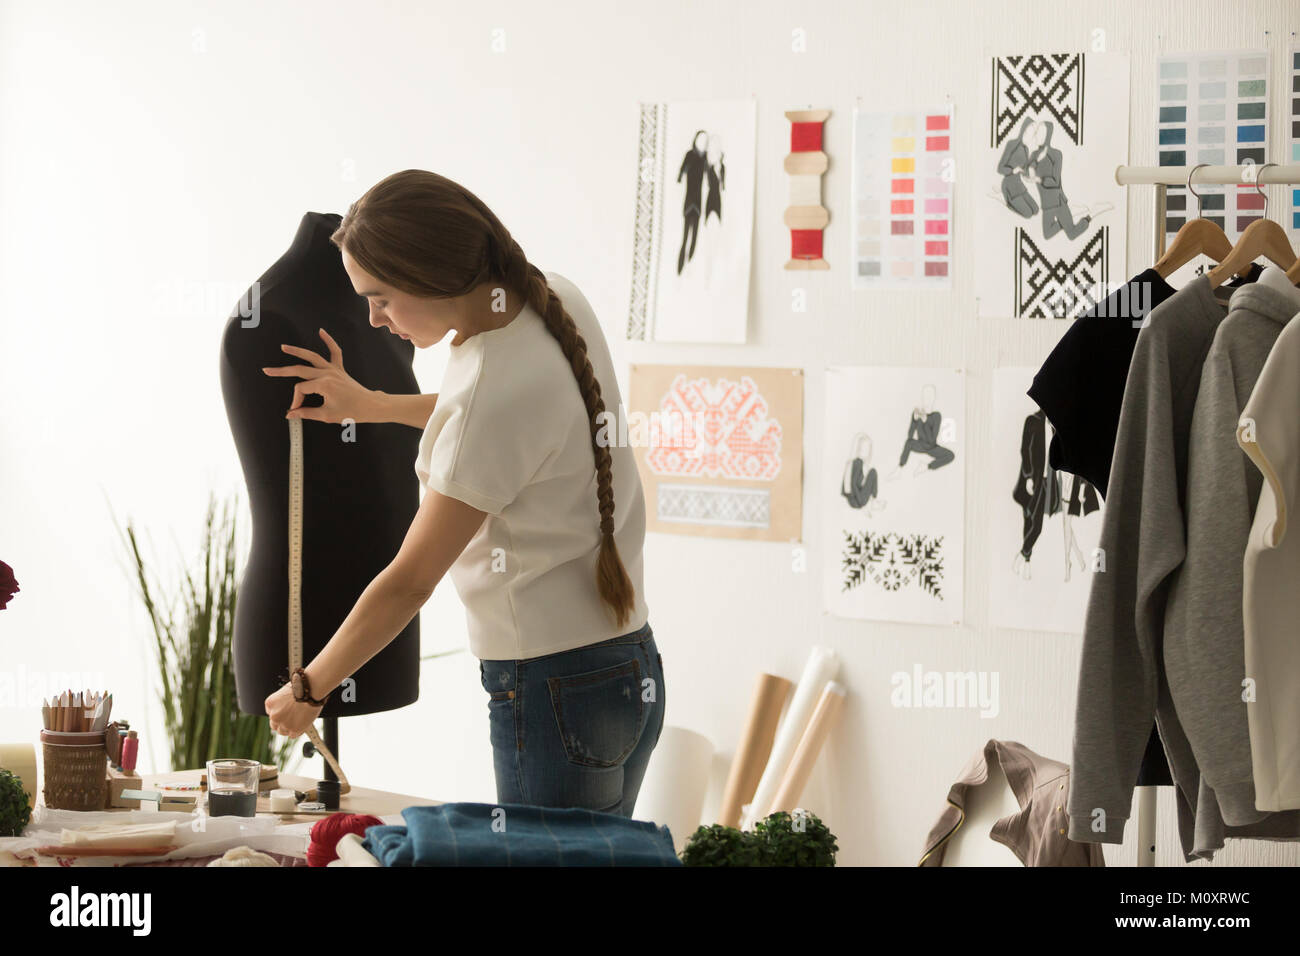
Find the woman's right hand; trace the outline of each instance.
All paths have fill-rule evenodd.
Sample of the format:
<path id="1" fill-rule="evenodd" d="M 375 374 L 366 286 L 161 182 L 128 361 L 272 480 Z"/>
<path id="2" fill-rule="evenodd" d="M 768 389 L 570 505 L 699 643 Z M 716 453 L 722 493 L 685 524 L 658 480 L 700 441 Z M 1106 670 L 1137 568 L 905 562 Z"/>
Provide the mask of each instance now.
<path id="1" fill-rule="evenodd" d="M 330 355 L 328 360 L 312 350 L 284 344 L 280 347 L 287 353 L 305 360 L 311 364 L 262 368 L 266 375 L 282 377 L 297 377 L 304 380 L 295 385 L 292 405 L 285 417 L 335 423 L 351 420 L 358 423 L 384 421 L 380 411 L 382 392 L 366 389 L 344 370 L 341 348 L 323 327 L 318 333 L 326 344 Z M 306 394 L 320 395 L 324 402 L 319 406 L 303 406 L 303 401 Z"/>

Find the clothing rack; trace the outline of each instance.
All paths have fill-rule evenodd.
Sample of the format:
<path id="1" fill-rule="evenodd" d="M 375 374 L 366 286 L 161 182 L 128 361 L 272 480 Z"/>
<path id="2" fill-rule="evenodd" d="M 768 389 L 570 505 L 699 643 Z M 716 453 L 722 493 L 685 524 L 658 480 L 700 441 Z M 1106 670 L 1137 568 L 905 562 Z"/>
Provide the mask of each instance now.
<path id="1" fill-rule="evenodd" d="M 1153 262 L 1158 261 L 1165 251 L 1166 234 L 1167 190 L 1168 186 L 1243 185 L 1300 185 L 1300 165 L 1256 164 L 1245 166 L 1203 165 L 1194 166 L 1166 166 L 1152 167 L 1121 165 L 1116 168 L 1115 179 L 1119 185 L 1155 185 L 1155 237 Z M 1138 786 L 1138 830 L 1137 867 L 1155 867 L 1155 853 L 1157 790 L 1155 786 Z"/>

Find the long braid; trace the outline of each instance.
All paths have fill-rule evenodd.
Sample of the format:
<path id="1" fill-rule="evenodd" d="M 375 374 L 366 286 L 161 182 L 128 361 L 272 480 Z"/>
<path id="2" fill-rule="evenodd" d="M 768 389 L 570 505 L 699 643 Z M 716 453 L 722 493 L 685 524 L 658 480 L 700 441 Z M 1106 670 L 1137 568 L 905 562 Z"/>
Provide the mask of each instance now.
<path id="1" fill-rule="evenodd" d="M 574 374 L 589 420 L 597 479 L 597 494 L 601 540 L 596 570 L 597 586 L 601 599 L 613 612 L 618 626 L 624 626 L 634 606 L 634 588 L 618 553 L 614 537 L 614 498 L 612 476 L 612 456 L 608 445 L 598 440 L 605 410 L 600 384 L 589 359 L 585 339 L 540 270 L 528 262 L 520 246 L 502 230 L 503 235 L 494 235 L 493 245 L 498 273 L 507 289 L 523 294 L 527 302 L 544 320 L 547 328 L 558 343 Z"/>

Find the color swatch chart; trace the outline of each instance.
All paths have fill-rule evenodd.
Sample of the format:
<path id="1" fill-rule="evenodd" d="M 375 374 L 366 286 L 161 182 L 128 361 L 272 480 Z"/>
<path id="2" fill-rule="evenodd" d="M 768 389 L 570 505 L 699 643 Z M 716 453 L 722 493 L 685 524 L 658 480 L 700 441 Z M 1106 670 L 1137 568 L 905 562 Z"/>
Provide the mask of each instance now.
<path id="1" fill-rule="evenodd" d="M 1268 53 L 1255 51 L 1191 55 L 1179 54 L 1160 58 L 1158 66 L 1158 152 L 1160 166 L 1231 165 L 1264 164 L 1267 147 L 1267 93 Z M 1225 186 L 1195 186 L 1203 216 L 1219 224 L 1231 240 L 1264 212 L 1264 198 L 1253 185 Z M 1167 193 L 1166 234 L 1171 238 L 1188 219 L 1197 218 L 1197 200 L 1182 187 L 1170 186 Z"/>
<path id="2" fill-rule="evenodd" d="M 1291 52 L 1290 91 L 1289 97 L 1290 107 L 1290 164 L 1300 164 L 1300 47 L 1296 47 Z M 1291 197 L 1291 228 L 1300 233 L 1300 186 L 1290 187 Z"/>
<path id="3" fill-rule="evenodd" d="M 854 288 L 951 288 L 953 188 L 951 105 L 939 109 L 919 112 L 881 113 L 854 110 L 852 260 Z"/>

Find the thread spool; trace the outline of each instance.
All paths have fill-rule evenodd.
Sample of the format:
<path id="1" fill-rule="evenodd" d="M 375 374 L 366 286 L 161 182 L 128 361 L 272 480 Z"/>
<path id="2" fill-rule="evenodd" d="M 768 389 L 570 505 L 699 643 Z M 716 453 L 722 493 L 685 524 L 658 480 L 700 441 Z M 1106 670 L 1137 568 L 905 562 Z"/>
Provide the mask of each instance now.
<path id="1" fill-rule="evenodd" d="M 822 176 L 828 167 L 828 158 L 823 149 L 823 127 L 830 110 L 797 110 L 785 112 L 785 116 L 791 120 L 791 146 L 783 165 L 790 178 L 790 198 L 784 217 L 785 224 L 791 231 L 791 256 L 785 265 L 785 269 L 824 270 L 830 268 L 823 256 L 823 231 L 829 221 L 829 213 L 821 203 Z"/>
<path id="2" fill-rule="evenodd" d="M 293 813 L 297 807 L 296 793 L 293 789 L 280 788 L 272 790 L 270 797 L 270 811 L 274 813 Z"/>

